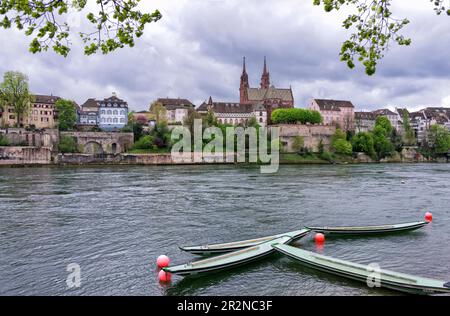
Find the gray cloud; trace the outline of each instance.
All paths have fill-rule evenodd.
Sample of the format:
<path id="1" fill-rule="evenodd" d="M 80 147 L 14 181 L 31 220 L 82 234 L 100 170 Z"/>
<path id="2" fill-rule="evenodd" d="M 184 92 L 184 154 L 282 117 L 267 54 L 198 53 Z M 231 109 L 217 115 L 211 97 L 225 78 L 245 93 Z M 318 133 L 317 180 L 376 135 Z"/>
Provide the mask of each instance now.
<path id="1" fill-rule="evenodd" d="M 330 14 L 312 5 L 312 1 L 280 0 L 275 2 L 267 0 L 181 0 L 163 1 L 144 2 L 146 10 L 160 9 L 164 17 L 161 21 L 146 28 L 146 33 L 134 48 L 121 50 L 110 55 L 84 56 L 81 49 L 75 45 L 71 55 L 65 59 L 51 52 L 34 55 L 27 52 L 29 39 L 15 30 L 0 30 L 0 40 L 3 44 L 0 53 L 0 71 L 17 70 L 28 74 L 33 92 L 45 94 L 53 93 L 82 103 L 89 97 L 103 98 L 109 96 L 113 91 L 128 101 L 132 109 L 145 109 L 157 97 L 185 97 L 198 104 L 210 96 L 217 100 L 237 101 L 242 57 L 247 56 L 250 81 L 255 86 L 259 84 L 262 67 L 263 56 L 267 54 L 272 83 L 280 87 L 293 87 L 297 107 L 304 107 L 308 99 L 314 97 L 348 99 L 353 101 L 358 108 L 365 109 L 399 105 L 414 108 L 423 105 L 450 105 L 450 59 L 448 55 L 450 48 L 449 18 L 435 16 L 431 5 L 420 0 L 409 1 L 407 6 L 395 0 L 393 9 L 399 17 L 407 16 L 412 22 L 404 32 L 413 38 L 413 45 L 409 47 L 392 47 L 379 66 L 377 74 L 371 77 L 366 76 L 362 68 L 350 70 L 339 60 L 338 53 L 342 42 L 349 34 L 340 27 L 346 11 Z"/>

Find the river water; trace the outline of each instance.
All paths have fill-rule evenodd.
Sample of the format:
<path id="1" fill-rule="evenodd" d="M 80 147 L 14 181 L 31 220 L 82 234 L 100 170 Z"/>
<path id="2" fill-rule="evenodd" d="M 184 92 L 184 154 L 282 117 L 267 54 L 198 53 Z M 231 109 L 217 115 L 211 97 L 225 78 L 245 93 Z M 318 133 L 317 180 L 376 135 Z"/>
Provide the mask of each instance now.
<path id="1" fill-rule="evenodd" d="M 380 237 L 343 238 L 328 237 L 323 249 L 316 248 L 312 234 L 295 243 L 296 246 L 335 257 L 365 264 L 376 263 L 386 269 L 450 281 L 450 164 L 375 164 L 371 165 L 323 166 L 282 166 L 277 174 L 259 174 L 259 167 L 216 166 L 116 167 L 68 168 L 0 168 L 0 295 L 384 295 L 396 295 L 393 291 L 369 288 L 362 284 L 306 268 L 286 257 L 276 254 L 265 260 L 236 269 L 198 278 L 173 277 L 171 284 L 163 285 L 158 282 L 155 261 L 158 255 L 167 254 L 175 265 L 192 260 L 195 256 L 179 251 L 178 245 L 191 245 L 233 241 L 270 235 L 298 229 L 304 225 L 370 225 L 420 221 L 427 210 L 434 214 L 434 222 L 418 231 Z M 77 263 L 81 269 L 81 286 L 68 289 L 66 281 L 69 274 L 67 265 Z"/>

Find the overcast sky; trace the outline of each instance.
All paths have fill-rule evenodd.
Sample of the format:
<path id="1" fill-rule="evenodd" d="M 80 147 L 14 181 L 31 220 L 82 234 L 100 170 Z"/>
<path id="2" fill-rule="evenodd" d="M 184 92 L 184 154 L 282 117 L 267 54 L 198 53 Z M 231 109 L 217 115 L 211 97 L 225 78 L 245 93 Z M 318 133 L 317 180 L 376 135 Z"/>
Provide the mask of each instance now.
<path id="1" fill-rule="evenodd" d="M 259 86 L 264 54 L 267 58 L 272 82 L 276 87 L 293 88 L 296 107 L 305 107 L 310 98 L 330 98 L 351 100 L 359 110 L 404 106 L 414 109 L 424 106 L 450 106 L 450 16 L 436 16 L 429 0 L 409 0 L 406 6 L 404 0 L 394 0 L 393 10 L 398 17 L 407 17 L 412 21 L 403 32 L 414 40 L 410 47 L 393 47 L 379 66 L 376 75 L 368 78 L 361 67 L 351 70 L 339 61 L 340 44 L 351 34 L 340 27 L 346 13 L 325 13 L 322 8 L 311 5 L 313 0 L 153 0 L 144 0 L 143 9 L 149 11 L 158 8 L 164 17 L 158 22 L 147 26 L 144 35 L 134 48 L 125 48 L 108 55 L 84 56 L 80 47 L 74 46 L 68 59 L 49 52 L 34 55 L 28 52 L 29 39 L 22 33 L 12 30 L 0 30 L 0 74 L 10 69 L 28 74 L 32 93 L 52 94 L 71 99 L 81 104 L 89 97 L 104 98 L 115 92 L 129 103 L 131 110 L 143 110 L 158 97 L 185 97 L 198 105 L 211 95 L 217 101 L 239 101 L 239 80 L 242 68 L 242 57 L 246 56 L 251 86 Z M 76 23 L 77 15 L 70 18 Z"/>

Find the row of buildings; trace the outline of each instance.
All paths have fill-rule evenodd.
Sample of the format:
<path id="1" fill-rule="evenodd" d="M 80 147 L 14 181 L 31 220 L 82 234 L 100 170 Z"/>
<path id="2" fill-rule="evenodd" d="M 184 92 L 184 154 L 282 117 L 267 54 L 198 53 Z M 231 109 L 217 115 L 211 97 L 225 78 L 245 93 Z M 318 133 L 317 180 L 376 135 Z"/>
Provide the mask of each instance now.
<path id="1" fill-rule="evenodd" d="M 265 57 L 262 71 L 260 84 L 257 88 L 250 86 L 245 57 L 244 57 L 240 79 L 239 92 L 239 101 L 214 100 L 211 96 L 197 107 L 190 100 L 183 98 L 158 98 L 154 103 L 160 104 L 166 111 L 166 119 L 169 124 L 182 124 L 190 111 L 196 111 L 201 114 L 212 112 L 220 123 L 235 125 L 244 124 L 253 117 L 263 127 L 271 124 L 271 113 L 277 108 L 293 108 L 295 103 L 292 88 L 279 88 L 271 84 L 270 72 Z M 355 107 L 350 100 L 313 99 L 307 104 L 307 108 L 320 112 L 323 118 L 323 125 L 330 126 L 336 126 L 347 131 L 363 132 L 373 130 L 377 116 L 386 116 L 398 133 L 403 133 L 403 118 L 407 116 L 420 144 L 426 141 L 427 131 L 431 125 L 438 124 L 445 126 L 450 129 L 450 108 L 436 107 L 427 107 L 417 112 L 410 112 L 405 108 L 397 108 L 393 111 L 386 109 L 365 112 L 355 111 Z M 121 129 L 127 124 L 130 111 L 127 102 L 113 93 L 110 97 L 102 99 L 90 98 L 80 105 L 76 105 L 77 118 L 79 127 L 84 129 L 97 127 L 103 130 L 112 131 Z M 49 95 L 36 95 L 30 110 L 19 122 L 24 126 L 33 126 L 39 129 L 53 128 L 57 126 L 58 116 L 55 103 L 60 97 Z M 16 118 L 11 108 L 6 108 L 4 112 L 0 112 L 0 122 L 4 126 L 15 126 Z M 143 118 L 149 123 L 154 123 L 155 117 L 151 112 L 147 111 L 134 113 L 134 117 Z"/>

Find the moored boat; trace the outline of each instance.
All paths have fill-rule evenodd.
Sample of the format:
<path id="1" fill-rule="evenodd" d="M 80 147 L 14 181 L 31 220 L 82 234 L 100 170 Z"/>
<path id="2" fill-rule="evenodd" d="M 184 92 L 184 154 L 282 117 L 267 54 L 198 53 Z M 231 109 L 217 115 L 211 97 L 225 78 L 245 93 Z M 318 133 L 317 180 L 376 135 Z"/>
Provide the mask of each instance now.
<path id="1" fill-rule="evenodd" d="M 450 293 L 450 282 L 445 283 L 444 281 L 410 275 L 382 269 L 375 269 L 374 267 L 363 265 L 326 256 L 307 251 L 287 245 L 278 244 L 272 246 L 278 251 L 296 260 L 306 266 L 322 271 L 345 277 L 358 281 L 365 282 L 369 287 L 369 282 L 374 287 L 383 287 L 407 293 L 416 294 Z"/>
<path id="2" fill-rule="evenodd" d="M 165 267 L 163 270 L 171 273 L 182 275 L 191 275 L 207 273 L 234 267 L 248 263 L 257 260 L 270 254 L 275 251 L 272 246 L 276 244 L 283 244 L 291 241 L 293 237 L 288 235 L 270 240 L 256 245 L 232 252 L 217 256 L 181 265 Z"/>
<path id="3" fill-rule="evenodd" d="M 342 226 L 332 227 L 306 227 L 311 230 L 317 232 L 333 234 L 344 234 L 348 235 L 355 234 L 378 234 L 399 232 L 406 231 L 415 230 L 421 228 L 429 223 L 425 221 L 421 221 L 417 222 L 407 223 L 386 225 L 370 226 L 350 226 L 346 227 Z"/>
<path id="4" fill-rule="evenodd" d="M 239 241 L 227 243 L 215 244 L 199 246 L 179 247 L 181 250 L 195 254 L 204 256 L 214 254 L 218 254 L 230 252 L 254 246 L 264 242 L 279 238 L 286 235 L 293 236 L 291 241 L 298 240 L 306 235 L 311 231 L 308 229 L 302 229 L 300 230 L 294 231 L 282 234 L 275 235 L 258 238 L 254 239 Z"/>

